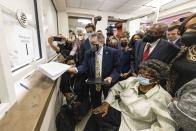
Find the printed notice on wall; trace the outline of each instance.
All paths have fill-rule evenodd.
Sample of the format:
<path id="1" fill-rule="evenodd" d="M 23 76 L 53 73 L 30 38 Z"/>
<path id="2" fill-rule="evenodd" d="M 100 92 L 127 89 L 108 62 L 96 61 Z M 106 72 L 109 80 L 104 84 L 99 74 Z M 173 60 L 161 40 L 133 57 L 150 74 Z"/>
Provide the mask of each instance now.
<path id="1" fill-rule="evenodd" d="M 13 57 L 11 58 L 10 58 L 11 66 L 13 70 L 17 68 L 27 64 L 33 61 L 33 50 L 32 43 L 33 45 L 32 39 L 32 35 L 33 35 L 31 30 L 30 29 L 17 26 L 15 26 L 15 41 L 16 39 L 15 44 L 15 48 L 11 49 L 10 52 L 10 57 Z"/>
<path id="2" fill-rule="evenodd" d="M 17 69 L 33 61 L 34 56 L 33 45 L 33 30 L 31 27 L 25 28 L 22 27 L 15 18 L 10 16 L 6 14 L 4 14 L 3 17 L 4 30 L 6 31 L 5 38 L 6 36 L 6 43 L 8 50 L 9 54 L 9 58 L 10 64 L 12 71 Z"/>

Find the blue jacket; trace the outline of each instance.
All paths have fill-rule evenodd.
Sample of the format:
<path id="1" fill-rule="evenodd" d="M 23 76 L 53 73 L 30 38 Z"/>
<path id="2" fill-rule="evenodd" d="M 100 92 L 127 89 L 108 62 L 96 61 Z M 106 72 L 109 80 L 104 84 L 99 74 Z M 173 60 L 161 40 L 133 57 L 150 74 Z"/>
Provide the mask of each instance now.
<path id="1" fill-rule="evenodd" d="M 112 81 L 114 82 L 118 80 L 119 76 L 120 69 L 118 53 L 117 50 L 106 46 L 103 46 L 103 51 L 102 68 L 102 79 L 106 79 L 105 78 L 110 76 L 112 77 Z M 95 79 L 95 52 L 91 50 L 90 50 L 86 52 L 85 55 L 83 62 L 80 66 L 77 67 L 79 75 L 81 73 L 86 73 L 88 78 L 92 80 Z"/>

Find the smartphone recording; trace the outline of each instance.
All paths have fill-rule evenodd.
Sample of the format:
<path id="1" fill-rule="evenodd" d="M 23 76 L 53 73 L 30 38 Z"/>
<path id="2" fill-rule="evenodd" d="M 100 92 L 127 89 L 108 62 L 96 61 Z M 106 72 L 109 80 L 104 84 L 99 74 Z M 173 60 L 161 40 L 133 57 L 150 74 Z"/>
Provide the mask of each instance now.
<path id="1" fill-rule="evenodd" d="M 62 39 L 63 38 L 59 37 L 54 36 L 53 39 L 53 41 L 61 41 Z"/>

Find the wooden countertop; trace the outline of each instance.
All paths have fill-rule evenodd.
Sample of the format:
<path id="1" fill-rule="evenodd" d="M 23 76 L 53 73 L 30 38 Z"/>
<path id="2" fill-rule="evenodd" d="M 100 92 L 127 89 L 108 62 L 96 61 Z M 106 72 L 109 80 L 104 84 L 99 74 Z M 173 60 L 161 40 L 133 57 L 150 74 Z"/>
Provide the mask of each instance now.
<path id="1" fill-rule="evenodd" d="M 48 78 L 37 71 L 35 71 L 31 76 L 27 78 L 27 81 L 30 89 L 29 91 L 24 97 L 21 101 L 15 103 L 2 119 L 0 121 L 0 131 L 39 131 L 40 128 L 45 114 L 50 100 L 53 92 L 56 85 L 56 81 L 53 81 Z"/>

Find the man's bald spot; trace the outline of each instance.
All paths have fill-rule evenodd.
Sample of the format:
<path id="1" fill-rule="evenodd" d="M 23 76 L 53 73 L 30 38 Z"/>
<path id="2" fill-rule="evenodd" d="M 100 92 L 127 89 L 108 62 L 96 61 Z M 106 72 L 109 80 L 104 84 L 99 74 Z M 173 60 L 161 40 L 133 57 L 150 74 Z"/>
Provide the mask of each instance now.
<path id="1" fill-rule="evenodd" d="M 165 33 L 167 31 L 168 27 L 166 24 L 162 23 L 157 23 L 152 25 L 151 25 L 149 29 L 149 31 L 154 31 L 161 34 Z"/>

